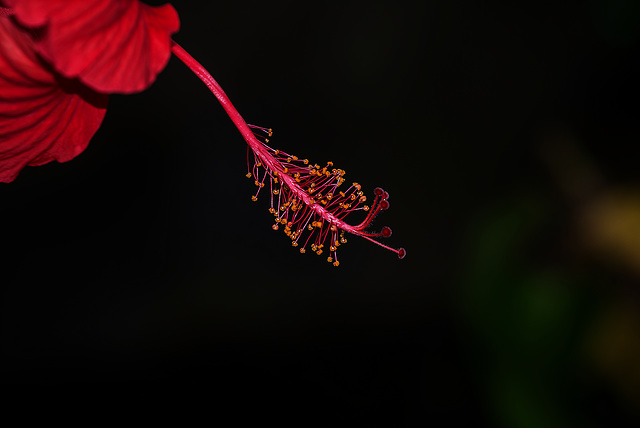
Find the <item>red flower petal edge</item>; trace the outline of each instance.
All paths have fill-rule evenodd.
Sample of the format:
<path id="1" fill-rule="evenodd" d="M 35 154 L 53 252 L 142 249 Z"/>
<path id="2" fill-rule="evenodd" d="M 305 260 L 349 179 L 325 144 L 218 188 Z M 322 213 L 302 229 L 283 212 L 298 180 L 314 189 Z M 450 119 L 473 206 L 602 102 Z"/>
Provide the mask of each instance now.
<path id="1" fill-rule="evenodd" d="M 72 159 L 84 150 L 105 116 L 108 95 L 97 93 L 73 80 L 65 79 L 57 75 L 39 58 L 34 49 L 30 33 L 13 24 L 10 19 L 0 17 L 0 93 L 0 182 L 11 182 L 25 165 L 39 165 L 55 160 L 62 162 Z"/>
<path id="2" fill-rule="evenodd" d="M 129 93 L 142 90 L 149 86 L 166 64 L 171 54 L 171 34 L 179 28 L 178 16 L 172 6 L 152 7 L 133 0 L 0 0 L 0 183 L 13 181 L 21 169 L 28 165 L 39 165 L 53 161 L 65 162 L 75 157 L 84 150 L 104 119 L 109 92 Z"/>
<path id="3" fill-rule="evenodd" d="M 173 7 L 168 4 L 158 7 L 149 6 L 134 0 L 10 0 L 5 3 L 13 9 L 17 21 L 30 28 L 46 27 L 36 44 L 38 53 L 53 66 L 56 71 L 68 78 L 76 78 L 98 92 L 113 93 L 131 93 L 146 89 L 166 65 L 170 57 L 171 35 L 179 30 L 179 18 Z"/>

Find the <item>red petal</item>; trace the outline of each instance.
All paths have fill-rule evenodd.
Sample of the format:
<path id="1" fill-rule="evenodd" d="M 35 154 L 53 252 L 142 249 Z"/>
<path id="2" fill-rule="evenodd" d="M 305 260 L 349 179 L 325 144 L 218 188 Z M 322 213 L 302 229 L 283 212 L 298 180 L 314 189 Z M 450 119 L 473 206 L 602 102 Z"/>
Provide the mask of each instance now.
<path id="1" fill-rule="evenodd" d="M 97 93 L 75 81 L 66 79 L 56 75 L 36 54 L 31 36 L 12 22 L 12 18 L 0 17 L 0 104 L 0 182 L 11 182 L 25 165 L 39 165 L 55 160 L 62 162 L 72 159 L 84 150 L 101 123 L 106 111 L 107 95 Z"/>
<path id="2" fill-rule="evenodd" d="M 13 7 L 15 15 L 20 23 L 30 28 L 46 26 L 38 45 L 38 51 L 59 73 L 68 78 L 77 78 L 88 86 L 100 92 L 111 93 L 129 93 L 141 91 L 150 85 L 169 60 L 171 35 L 179 29 L 179 20 L 176 12 L 171 5 L 152 7 L 133 0 L 10 0 L 5 2 L 9 7 Z"/>

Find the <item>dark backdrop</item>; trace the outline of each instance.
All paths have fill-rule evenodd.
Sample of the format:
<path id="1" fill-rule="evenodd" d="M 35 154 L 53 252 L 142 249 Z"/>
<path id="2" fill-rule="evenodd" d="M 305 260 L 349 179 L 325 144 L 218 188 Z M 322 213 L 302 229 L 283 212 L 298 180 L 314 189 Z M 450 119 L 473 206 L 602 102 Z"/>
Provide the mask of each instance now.
<path id="1" fill-rule="evenodd" d="M 182 23 L 175 40 L 208 68 L 249 122 L 275 129 L 272 145 L 318 163 L 331 160 L 370 195 L 378 185 L 390 193 L 391 209 L 380 216 L 376 227 L 391 226 L 395 234 L 385 242 L 408 251 L 405 260 L 354 236 L 340 249 L 338 269 L 313 254 L 300 255 L 281 232 L 273 232 L 266 199 L 250 201 L 254 186 L 246 177 L 246 145 L 211 93 L 174 57 L 150 90 L 132 96 L 112 96 L 104 123 L 85 152 L 72 162 L 25 169 L 14 183 L 1 186 L 2 264 L 0 327 L 0 379 L 12 385 L 94 384 L 151 386 L 169 394 L 204 386 L 202 397 L 221 415 L 231 406 L 249 412 L 262 403 L 278 418 L 300 415 L 299 426 L 499 426 L 511 427 L 602 426 L 608 421 L 630 423 L 638 416 L 640 344 L 638 298 L 638 195 L 633 189 L 638 180 L 638 7 L 632 2 L 595 0 L 591 2 L 522 2 L 507 7 L 489 2 L 225 2 L 173 1 Z M 606 228 L 618 214 L 627 219 L 617 240 L 631 243 L 618 252 L 608 248 Z M 592 208 L 616 191 L 625 188 L 623 202 L 598 217 Z"/>

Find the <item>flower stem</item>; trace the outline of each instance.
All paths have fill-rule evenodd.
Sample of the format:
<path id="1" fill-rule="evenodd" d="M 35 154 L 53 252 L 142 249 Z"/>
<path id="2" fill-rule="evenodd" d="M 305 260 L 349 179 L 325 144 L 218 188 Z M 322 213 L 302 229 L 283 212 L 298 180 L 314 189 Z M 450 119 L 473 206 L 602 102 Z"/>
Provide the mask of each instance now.
<path id="1" fill-rule="evenodd" d="M 195 59 L 172 39 L 171 51 L 177 57 L 201 79 L 218 100 L 247 143 L 269 170 L 273 171 L 279 174 L 284 183 L 302 200 L 309 206 L 313 206 L 311 199 L 304 191 L 288 174 L 284 173 L 284 168 L 268 151 L 265 147 L 255 136 L 253 132 L 232 103 L 222 88 L 206 69 Z M 320 211 L 319 215 L 330 216 L 319 206 L 315 206 L 315 210 Z M 343 222 L 337 220 L 341 225 Z"/>
<path id="2" fill-rule="evenodd" d="M 218 100 L 228 115 L 249 145 L 255 150 L 260 146 L 258 141 L 252 144 L 255 137 L 253 133 L 238 111 L 233 105 L 228 97 L 222 88 L 206 69 L 195 59 L 178 44 L 172 40 L 171 51 L 177 57 L 201 79 Z"/>

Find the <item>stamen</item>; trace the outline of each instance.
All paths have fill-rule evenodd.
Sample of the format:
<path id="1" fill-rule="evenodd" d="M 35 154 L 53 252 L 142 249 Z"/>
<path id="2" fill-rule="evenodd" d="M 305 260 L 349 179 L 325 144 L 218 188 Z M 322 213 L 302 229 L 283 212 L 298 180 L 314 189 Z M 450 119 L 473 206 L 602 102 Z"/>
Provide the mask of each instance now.
<path id="1" fill-rule="evenodd" d="M 324 167 L 268 146 L 269 139 L 273 134 L 272 129 L 247 124 L 214 78 L 192 57 L 176 43 L 172 41 L 172 52 L 199 77 L 216 97 L 242 135 L 254 155 L 253 167 L 250 166 L 250 157 L 247 153 L 247 177 L 253 179 L 258 191 L 250 198 L 255 202 L 260 191 L 265 185 L 265 181 L 269 176 L 270 189 L 268 193 L 271 201 L 269 210 L 275 217 L 275 223 L 271 226 L 275 231 L 283 224 L 285 233 L 291 238 L 293 247 L 298 245 L 303 234 L 308 234 L 299 252 L 305 253 L 307 245 L 311 242 L 310 248 L 319 255 L 323 254 L 324 243 L 328 241 L 329 249 L 328 262 L 338 267 L 337 247 L 347 243 L 344 232 L 360 236 L 384 248 L 394 252 L 402 259 L 407 255 L 403 248 L 395 249 L 379 242 L 372 238 L 381 237 L 386 238 L 392 236 L 391 228 L 384 226 L 379 234 L 365 231 L 380 212 L 389 208 L 389 194 L 379 187 L 374 190 L 374 201 L 370 206 L 362 205 L 367 199 L 361 190 L 361 185 L 355 182 L 345 191 L 336 190 L 344 183 L 345 170 L 333 168 L 333 162 L 329 161 Z M 350 213 L 359 210 L 367 212 L 365 219 L 359 225 L 353 226 L 345 222 L 344 218 Z M 265 171 L 260 179 L 260 169 Z M 277 203 L 273 204 L 276 196 Z"/>

